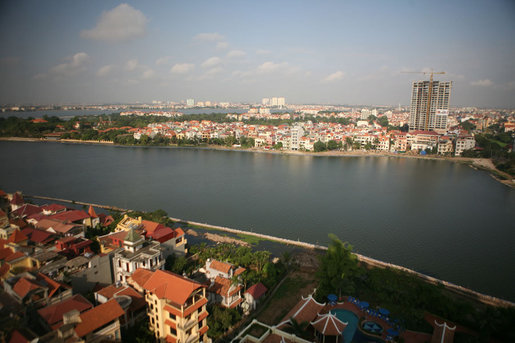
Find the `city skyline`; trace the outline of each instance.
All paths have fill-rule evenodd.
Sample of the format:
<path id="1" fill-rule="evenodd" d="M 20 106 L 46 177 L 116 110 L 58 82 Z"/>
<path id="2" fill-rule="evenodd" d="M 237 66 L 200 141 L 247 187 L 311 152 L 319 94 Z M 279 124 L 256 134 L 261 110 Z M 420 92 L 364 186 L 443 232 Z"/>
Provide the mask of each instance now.
<path id="1" fill-rule="evenodd" d="M 452 3 L 437 1 L 428 4 L 406 1 L 387 3 L 377 1 L 359 2 L 261 2 L 257 3 L 229 2 L 219 3 L 203 2 L 173 3 L 161 1 L 151 3 L 110 1 L 104 2 L 23 1 L 0 4 L 0 41 L 3 47 L 0 58 L 0 103 L 22 104 L 119 103 L 149 102 L 153 100 L 176 101 L 190 98 L 220 101 L 259 103 L 263 97 L 282 96 L 290 103 L 397 105 L 410 103 L 411 82 L 427 78 L 401 73 L 405 71 L 446 71 L 436 80 L 453 82 L 452 106 L 515 107 L 515 46 L 512 38 L 515 32 L 515 5 L 508 1 L 457 1 Z"/>

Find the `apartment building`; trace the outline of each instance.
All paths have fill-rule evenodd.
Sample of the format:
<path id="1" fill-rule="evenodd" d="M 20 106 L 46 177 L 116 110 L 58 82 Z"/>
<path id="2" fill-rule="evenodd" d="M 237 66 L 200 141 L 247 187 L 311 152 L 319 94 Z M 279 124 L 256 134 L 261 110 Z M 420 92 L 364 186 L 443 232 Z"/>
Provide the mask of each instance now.
<path id="1" fill-rule="evenodd" d="M 206 307 L 208 301 L 206 297 L 206 286 L 189 279 L 167 271 L 158 270 L 149 275 L 149 271 L 138 269 L 132 276 L 131 281 L 145 291 L 150 328 L 155 334 L 156 339 L 165 342 L 189 343 L 208 342 L 207 331 L 207 319 L 208 313 Z"/>

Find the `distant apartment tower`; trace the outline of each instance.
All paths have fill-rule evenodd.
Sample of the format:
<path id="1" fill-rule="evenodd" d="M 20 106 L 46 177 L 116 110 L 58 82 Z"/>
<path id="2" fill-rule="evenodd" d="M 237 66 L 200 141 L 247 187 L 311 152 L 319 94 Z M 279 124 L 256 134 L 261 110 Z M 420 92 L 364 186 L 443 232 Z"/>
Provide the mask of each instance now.
<path id="1" fill-rule="evenodd" d="M 363 108 L 361 111 L 361 120 L 368 120 L 369 116 L 371 115 L 371 111 L 369 109 Z"/>
<path id="2" fill-rule="evenodd" d="M 413 82 L 410 113 L 409 127 L 410 131 L 417 130 L 431 130 L 443 132 L 447 130 L 447 121 L 449 110 L 449 103 L 452 84 L 452 81 L 417 81 Z"/>
<path id="3" fill-rule="evenodd" d="M 268 106 L 270 103 L 270 98 L 262 98 L 262 105 L 264 106 Z"/>
<path id="4" fill-rule="evenodd" d="M 262 105 L 264 106 L 281 107 L 286 105 L 285 98 L 283 97 L 273 97 L 271 98 L 263 98 L 262 101 Z"/>
<path id="5" fill-rule="evenodd" d="M 192 107 L 196 104 L 195 103 L 194 99 L 190 99 L 192 98 L 186 100 L 186 104 L 188 107 Z"/>

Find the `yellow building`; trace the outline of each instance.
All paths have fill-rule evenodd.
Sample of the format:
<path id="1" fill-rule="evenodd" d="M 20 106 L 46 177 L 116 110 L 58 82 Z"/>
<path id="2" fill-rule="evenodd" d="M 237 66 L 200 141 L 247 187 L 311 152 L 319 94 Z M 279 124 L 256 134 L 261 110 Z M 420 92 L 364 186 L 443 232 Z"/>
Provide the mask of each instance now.
<path id="1" fill-rule="evenodd" d="M 207 302 L 205 286 L 197 282 L 167 271 L 158 270 L 153 272 L 143 269 L 138 269 L 132 274 L 130 283 L 134 283 L 145 292 L 145 297 L 148 307 L 147 311 L 150 323 L 150 328 L 155 334 L 156 338 L 163 342 L 170 342 L 193 343 L 210 341 L 206 334 L 208 329 L 207 322 L 208 313 L 206 307 Z"/>

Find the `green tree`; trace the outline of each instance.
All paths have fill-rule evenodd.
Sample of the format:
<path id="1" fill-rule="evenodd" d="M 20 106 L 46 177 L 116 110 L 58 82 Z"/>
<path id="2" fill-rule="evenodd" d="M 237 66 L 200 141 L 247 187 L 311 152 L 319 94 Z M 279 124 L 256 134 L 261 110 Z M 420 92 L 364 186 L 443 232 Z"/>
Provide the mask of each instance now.
<path id="1" fill-rule="evenodd" d="M 387 127 L 389 126 L 389 122 L 387 117 L 386 116 L 382 116 L 378 118 L 377 122 L 383 127 Z"/>
<path id="2" fill-rule="evenodd" d="M 314 144 L 314 151 L 316 152 L 320 152 L 328 150 L 326 144 L 322 142 L 320 140 L 315 143 Z"/>
<path id="3" fill-rule="evenodd" d="M 277 150 L 281 150 L 283 147 L 283 146 L 282 142 L 280 142 L 276 143 L 274 146 L 273 144 L 273 149 Z"/>
<path id="4" fill-rule="evenodd" d="M 330 150 L 334 150 L 338 149 L 338 143 L 334 140 L 329 140 L 327 144 L 327 149 Z"/>
<path id="5" fill-rule="evenodd" d="M 327 251 L 320 259 L 320 265 L 316 275 L 320 281 L 319 287 L 316 295 L 324 297 L 331 293 L 337 293 L 340 297 L 344 294 L 353 294 L 355 290 L 355 285 L 353 279 L 359 271 L 358 266 L 357 257 L 352 252 L 352 247 L 349 243 L 340 241 L 335 234 L 330 234 L 329 237 L 331 241 Z"/>

